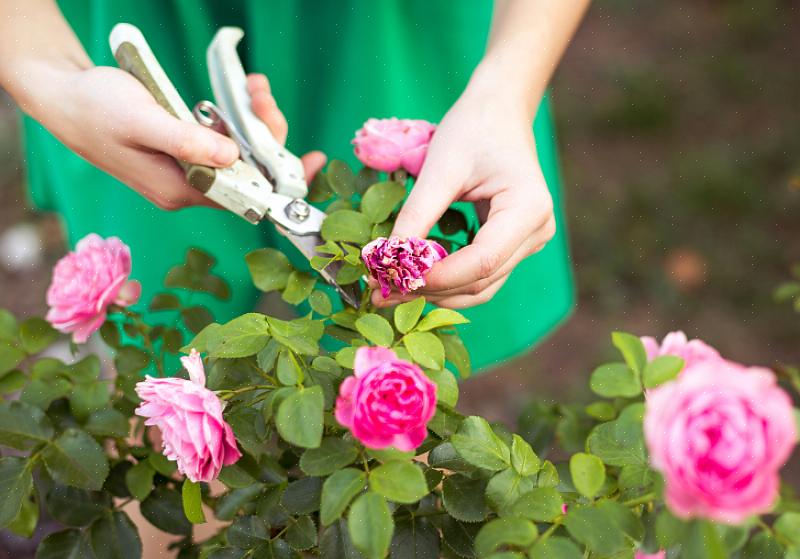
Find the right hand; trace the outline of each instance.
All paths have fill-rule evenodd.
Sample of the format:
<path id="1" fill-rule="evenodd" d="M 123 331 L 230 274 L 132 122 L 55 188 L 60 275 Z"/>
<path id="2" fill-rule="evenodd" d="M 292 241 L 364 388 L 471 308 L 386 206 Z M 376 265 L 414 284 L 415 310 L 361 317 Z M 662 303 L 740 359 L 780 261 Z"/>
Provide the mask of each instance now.
<path id="1" fill-rule="evenodd" d="M 64 144 L 88 161 L 123 182 L 162 209 L 173 210 L 195 205 L 219 207 L 190 185 L 174 159 L 214 167 L 227 167 L 239 157 L 238 147 L 231 139 L 198 124 L 181 121 L 162 108 L 138 80 L 123 70 L 110 67 L 93 67 L 65 75 L 56 88 L 53 83 L 33 98 L 33 106 L 24 107 Z M 279 142 L 285 143 L 288 127 L 270 92 L 267 78 L 262 75 L 250 75 L 247 80 L 254 113 L 265 122 Z M 311 152 L 302 158 L 308 180 L 325 164 L 325 156 L 320 152 Z"/>

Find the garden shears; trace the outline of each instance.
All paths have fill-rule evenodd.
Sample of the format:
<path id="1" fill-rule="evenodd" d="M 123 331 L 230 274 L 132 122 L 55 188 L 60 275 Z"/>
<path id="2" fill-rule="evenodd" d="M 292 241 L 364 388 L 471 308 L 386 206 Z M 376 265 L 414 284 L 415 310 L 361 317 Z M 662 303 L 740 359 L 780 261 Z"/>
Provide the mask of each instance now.
<path id="1" fill-rule="evenodd" d="M 190 185 L 221 206 L 257 225 L 266 217 L 308 260 L 317 255 L 317 247 L 324 244 L 319 231 L 327 214 L 307 203 L 308 186 L 301 160 L 278 142 L 265 124 L 253 113 L 244 70 L 236 49 L 244 34 L 240 28 L 223 26 L 216 34 L 207 50 L 207 64 L 216 104 L 206 100 L 200 101 L 190 110 L 158 62 L 140 30 L 131 24 L 119 23 L 112 29 L 109 39 L 112 52 L 120 67 L 138 79 L 162 107 L 174 116 L 188 122 L 198 123 L 230 137 L 238 146 L 241 158 L 228 167 L 216 168 L 179 161 Z M 358 309 L 360 299 L 358 282 L 345 286 L 337 284 L 336 276 L 343 263 L 336 260 L 319 273 L 333 286 L 347 303 Z"/>

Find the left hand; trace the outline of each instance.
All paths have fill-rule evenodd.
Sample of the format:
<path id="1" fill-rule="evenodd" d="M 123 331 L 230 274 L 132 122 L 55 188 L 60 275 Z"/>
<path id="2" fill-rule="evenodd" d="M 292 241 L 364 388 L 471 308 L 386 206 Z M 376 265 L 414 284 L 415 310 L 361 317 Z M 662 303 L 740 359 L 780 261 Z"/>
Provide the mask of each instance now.
<path id="1" fill-rule="evenodd" d="M 505 282 L 511 272 L 523 259 L 539 250 L 553 237 L 556 228 L 552 200 L 537 159 L 530 121 L 522 109 L 515 111 L 496 94 L 481 95 L 467 92 L 447 113 L 435 133 L 418 179 L 396 220 L 392 235 L 425 237 L 451 204 L 460 200 L 473 202 L 483 223 L 472 244 L 453 253 L 435 265 L 426 277 L 426 287 L 405 295 L 394 292 L 386 300 L 376 291 L 372 296 L 373 303 L 381 307 L 392 306 L 422 295 L 439 306 L 453 308 L 471 307 L 489 301 Z"/>

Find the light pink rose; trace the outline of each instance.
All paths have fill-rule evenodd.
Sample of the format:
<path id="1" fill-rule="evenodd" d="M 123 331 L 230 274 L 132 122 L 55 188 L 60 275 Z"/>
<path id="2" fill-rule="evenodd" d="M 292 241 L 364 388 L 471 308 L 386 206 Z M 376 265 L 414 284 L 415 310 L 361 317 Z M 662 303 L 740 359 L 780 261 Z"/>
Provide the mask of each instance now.
<path id="1" fill-rule="evenodd" d="M 384 172 L 393 172 L 403 168 L 411 175 L 416 177 L 419 173 L 427 153 L 429 144 L 436 127 L 432 123 L 422 120 L 397 119 L 393 117 L 386 119 L 369 119 L 357 133 L 352 142 L 355 146 L 355 154 L 365 166 Z"/>
<path id="2" fill-rule="evenodd" d="M 641 551 L 636 551 L 634 559 L 666 559 L 666 551 L 662 550 L 652 554 L 645 553 Z"/>
<path id="3" fill-rule="evenodd" d="M 142 288 L 137 281 L 128 280 L 131 270 L 131 257 L 129 247 L 116 237 L 104 239 L 95 234 L 90 234 L 77 243 L 75 251 L 67 254 L 55 266 L 50 287 L 47 292 L 47 302 L 50 308 L 45 318 L 59 331 L 72 334 L 74 343 L 83 343 L 105 322 L 108 307 L 113 304 L 125 307 L 135 303 L 139 297 Z"/>
<path id="4" fill-rule="evenodd" d="M 688 340 L 686 334 L 681 331 L 675 331 L 666 335 L 661 344 L 658 343 L 655 338 L 647 336 L 642 337 L 641 340 L 645 348 L 649 360 L 653 360 L 657 357 L 667 355 L 671 355 L 679 357 L 683 359 L 685 364 L 683 369 L 685 369 L 698 362 L 709 359 L 714 360 L 722 359 L 718 351 L 704 342 L 698 339 Z"/>
<path id="5" fill-rule="evenodd" d="M 721 360 L 706 360 L 694 363 L 676 380 L 664 384 L 650 391 L 647 396 L 644 430 L 652 467 L 663 474 L 666 485 L 665 496 L 667 504 L 675 515 L 682 518 L 699 517 L 727 523 L 740 523 L 750 516 L 770 511 L 777 497 L 779 482 L 778 470 L 787 460 L 796 442 L 796 430 L 791 399 L 776 383 L 773 373 L 765 368 L 747 367 Z"/>
<path id="6" fill-rule="evenodd" d="M 202 360 L 198 352 L 192 348 L 191 354 L 180 359 L 191 379 L 146 377 L 145 381 L 137 383 L 136 391 L 142 402 L 135 412 L 139 416 L 146 417 L 145 425 L 157 427 L 161 431 L 164 456 L 177 462 L 178 470 L 194 482 L 209 482 L 218 477 L 222 467 L 235 463 L 241 456 L 231 428 L 222 417 L 223 405 L 215 393 L 205 387 L 205 374 Z"/>
<path id="7" fill-rule="evenodd" d="M 355 374 L 346 378 L 341 386 L 335 409 L 335 415 L 338 422 L 351 430 L 354 436 L 368 448 L 377 449 L 393 447 L 402 451 L 411 451 L 420 446 L 427 435 L 427 424 L 436 412 L 436 386 L 417 365 L 398 358 L 392 350 L 381 347 L 360 347 L 356 353 L 354 369 Z"/>
<path id="8" fill-rule="evenodd" d="M 403 239 L 395 235 L 387 239 L 383 237 L 378 238 L 365 245 L 362 250 L 362 258 L 370 274 L 380 285 L 381 293 L 384 298 L 388 297 L 393 285 L 402 293 L 411 292 L 425 285 L 425 275 L 435 263 L 447 256 L 447 251 L 437 242 L 414 237 Z"/>

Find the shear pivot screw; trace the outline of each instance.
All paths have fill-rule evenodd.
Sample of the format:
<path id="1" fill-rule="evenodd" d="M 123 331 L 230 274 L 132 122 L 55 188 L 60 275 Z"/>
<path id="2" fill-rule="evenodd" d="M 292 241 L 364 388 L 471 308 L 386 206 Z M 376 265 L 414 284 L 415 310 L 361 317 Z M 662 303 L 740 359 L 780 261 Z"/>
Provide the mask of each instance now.
<path id="1" fill-rule="evenodd" d="M 296 199 L 286 206 L 286 211 L 287 215 L 293 222 L 300 223 L 306 220 L 310 214 L 310 208 L 307 202 L 301 199 Z"/>

